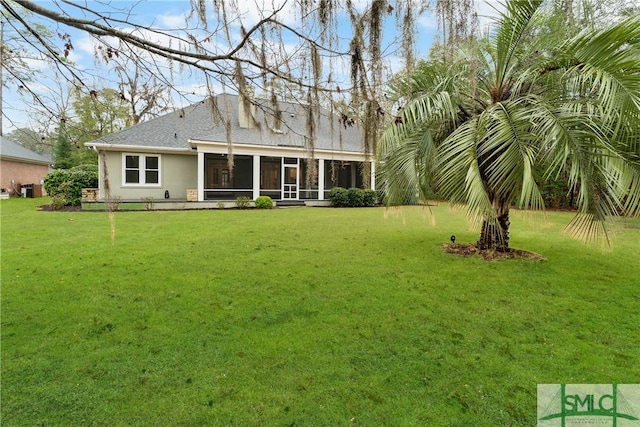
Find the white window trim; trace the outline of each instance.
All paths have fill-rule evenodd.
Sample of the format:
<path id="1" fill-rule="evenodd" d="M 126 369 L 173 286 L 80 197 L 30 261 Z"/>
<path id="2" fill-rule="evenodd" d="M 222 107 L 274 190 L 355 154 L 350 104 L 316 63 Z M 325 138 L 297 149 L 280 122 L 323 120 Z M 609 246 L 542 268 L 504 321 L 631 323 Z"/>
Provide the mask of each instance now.
<path id="1" fill-rule="evenodd" d="M 162 155 L 154 153 L 153 154 L 135 153 L 122 153 L 122 187 L 162 187 Z M 126 156 L 135 156 L 139 157 L 139 173 L 140 183 L 126 183 Z M 146 170 L 145 166 L 147 157 L 158 157 L 158 183 L 145 183 L 146 175 Z"/>

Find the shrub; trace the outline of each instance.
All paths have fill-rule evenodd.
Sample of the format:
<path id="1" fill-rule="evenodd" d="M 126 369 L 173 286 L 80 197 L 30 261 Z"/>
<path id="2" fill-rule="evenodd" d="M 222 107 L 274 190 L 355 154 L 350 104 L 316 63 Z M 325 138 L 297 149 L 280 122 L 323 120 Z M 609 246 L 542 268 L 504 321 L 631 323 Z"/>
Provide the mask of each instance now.
<path id="1" fill-rule="evenodd" d="M 113 196 L 108 198 L 105 202 L 105 207 L 108 212 L 114 212 L 119 210 L 119 207 L 121 203 L 121 198 L 118 196 Z"/>
<path id="2" fill-rule="evenodd" d="M 153 210 L 155 205 L 155 199 L 152 197 L 143 197 L 142 200 L 145 206 L 145 209 L 148 210 Z"/>
<path id="3" fill-rule="evenodd" d="M 340 187 L 334 187 L 330 190 L 329 199 L 331 201 L 331 205 L 335 207 L 361 207 L 366 206 L 368 207 L 375 206 L 378 200 L 378 192 L 374 190 L 364 190 L 360 188 L 351 188 L 347 189 Z"/>
<path id="4" fill-rule="evenodd" d="M 334 187 L 330 190 L 329 197 L 332 206 L 337 207 L 344 207 L 348 206 L 347 189 L 340 187 Z"/>
<path id="5" fill-rule="evenodd" d="M 375 190 L 367 189 L 363 191 L 363 205 L 367 207 L 372 207 L 376 205 L 377 201 L 377 193 Z"/>
<path id="6" fill-rule="evenodd" d="M 272 209 L 273 205 L 273 203 L 272 199 L 268 196 L 258 196 L 260 197 L 256 198 L 255 203 L 256 208 L 263 209 Z"/>
<path id="7" fill-rule="evenodd" d="M 250 205 L 251 200 L 249 197 L 245 196 L 240 196 L 236 198 L 236 206 L 241 209 L 245 209 L 249 207 Z"/>
<path id="8" fill-rule="evenodd" d="M 96 188 L 98 185 L 98 173 L 97 166 L 91 165 L 83 165 L 67 170 L 61 169 L 57 169 L 48 174 L 44 179 L 44 188 L 50 196 L 60 195 L 64 197 L 66 205 L 79 205 L 81 202 L 83 188 Z"/>
<path id="9" fill-rule="evenodd" d="M 96 178 L 96 183 L 95 187 L 91 187 L 93 188 L 97 187 L 97 183 L 98 165 L 96 164 L 81 164 L 83 165 L 76 166 L 69 170 L 76 172 L 83 172 L 95 174 Z M 88 188 L 90 187 L 85 187 Z"/>
<path id="10" fill-rule="evenodd" d="M 58 210 L 62 209 L 67 203 L 67 201 L 64 196 L 64 195 L 60 194 L 58 194 L 51 197 L 51 205 L 54 210 Z"/>
<path id="11" fill-rule="evenodd" d="M 62 183 L 66 181 L 70 171 L 61 169 L 54 170 L 44 177 L 43 181 L 43 185 L 48 194 L 52 197 L 60 192 L 59 188 Z"/>
<path id="12" fill-rule="evenodd" d="M 358 188 L 351 188 L 347 190 L 347 194 L 348 206 L 353 207 L 360 207 L 364 206 L 364 193 L 362 189 Z"/>

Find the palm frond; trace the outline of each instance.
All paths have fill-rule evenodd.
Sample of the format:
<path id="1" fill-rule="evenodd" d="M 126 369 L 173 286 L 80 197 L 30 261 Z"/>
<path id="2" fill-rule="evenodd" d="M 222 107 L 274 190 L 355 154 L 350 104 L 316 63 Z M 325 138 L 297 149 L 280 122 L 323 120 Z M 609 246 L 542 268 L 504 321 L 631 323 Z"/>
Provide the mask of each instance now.
<path id="1" fill-rule="evenodd" d="M 539 148 L 535 135 L 531 133 L 531 124 L 530 103 L 521 97 L 514 101 L 497 104 L 491 109 L 494 123 L 486 138 L 492 141 L 484 145 L 482 150 L 488 150 L 495 155 L 487 167 L 487 180 L 502 199 L 517 202 L 517 207 L 539 210 L 544 209 L 544 202 L 539 189 L 540 185 L 536 180 L 535 165 L 537 161 Z"/>
<path id="2" fill-rule="evenodd" d="M 606 218 L 592 213 L 578 213 L 565 228 L 564 231 L 584 243 L 589 243 L 593 242 L 597 244 L 605 243 L 608 246 L 610 246 L 610 240 L 607 232 L 606 223 Z"/>
<path id="3" fill-rule="evenodd" d="M 432 188 L 432 182 L 436 145 L 447 128 L 456 128 L 453 123 L 457 120 L 458 106 L 452 99 L 449 89 L 452 83 L 450 79 L 442 79 L 438 85 L 407 104 L 400 113 L 401 120 L 387 127 L 383 134 L 378 147 L 379 179 L 386 192 L 388 204 L 401 203 L 416 197 L 425 197 Z"/>
<path id="4" fill-rule="evenodd" d="M 600 30 L 585 32 L 566 42 L 562 49 L 572 55 L 576 60 L 576 64 L 567 70 L 566 76 L 580 87 L 585 88 L 578 95 L 597 99 L 602 107 L 604 114 L 611 115 L 616 111 L 625 111 L 631 109 L 640 110 L 640 45 L 637 41 L 640 37 L 640 16 L 635 16 Z"/>
<path id="5" fill-rule="evenodd" d="M 542 4 L 542 0 L 523 0 L 519 1 L 510 1 L 505 4 L 506 10 L 498 20 L 499 26 L 495 38 L 496 54 L 495 61 L 496 81 L 497 87 L 502 87 L 506 79 L 511 73 L 507 72 L 518 58 L 518 53 L 522 42 L 526 40 L 527 31 L 535 22 L 536 15 Z"/>
<path id="6" fill-rule="evenodd" d="M 491 217 L 493 212 L 491 198 L 484 183 L 484 179 L 481 172 L 478 158 L 477 145 L 483 128 L 487 122 L 487 117 L 482 113 L 479 117 L 469 120 L 457 128 L 442 144 L 439 148 L 438 163 L 439 174 L 438 179 L 439 187 L 443 196 L 454 203 L 463 203 L 468 205 L 468 211 L 473 218 Z"/>
<path id="7" fill-rule="evenodd" d="M 428 129 L 421 133 L 416 133 L 413 138 L 406 138 L 403 143 L 396 146 L 384 156 L 384 160 L 378 164 L 378 181 L 386 193 L 386 203 L 391 206 L 411 202 L 415 202 L 417 197 L 424 198 L 431 188 L 432 160 L 434 156 L 432 152 L 433 143 L 430 139 L 430 133 Z"/>

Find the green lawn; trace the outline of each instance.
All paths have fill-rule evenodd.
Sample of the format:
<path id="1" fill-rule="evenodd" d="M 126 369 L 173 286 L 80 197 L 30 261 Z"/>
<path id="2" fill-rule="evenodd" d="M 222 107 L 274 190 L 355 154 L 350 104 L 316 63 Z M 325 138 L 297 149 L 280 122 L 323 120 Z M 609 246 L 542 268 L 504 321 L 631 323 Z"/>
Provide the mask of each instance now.
<path id="1" fill-rule="evenodd" d="M 586 246 L 561 233 L 571 214 L 549 212 L 547 220 L 514 214 L 511 246 L 543 254 L 548 261 L 520 260 L 487 261 L 443 253 L 440 247 L 454 233 L 460 242 L 474 242 L 477 234 L 469 229 L 463 213 L 450 211 L 445 204 L 433 208 L 435 225 L 421 207 L 406 208 L 397 213 L 380 208 L 346 209 L 325 208 L 115 213 L 116 235 L 113 245 L 106 212 L 40 212 L 35 207 L 47 200 L 14 199 L 1 201 L 2 426 L 256 425 L 297 426 L 530 426 L 536 423 L 536 385 L 540 383 L 640 383 L 640 220 L 617 221 L 612 251 Z"/>

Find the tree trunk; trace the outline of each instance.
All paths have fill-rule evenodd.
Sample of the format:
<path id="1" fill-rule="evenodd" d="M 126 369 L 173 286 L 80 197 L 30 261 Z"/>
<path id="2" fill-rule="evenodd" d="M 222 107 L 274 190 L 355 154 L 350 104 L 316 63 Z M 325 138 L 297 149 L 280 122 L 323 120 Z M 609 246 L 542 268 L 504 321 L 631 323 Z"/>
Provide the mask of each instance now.
<path id="1" fill-rule="evenodd" d="M 482 225 L 480 237 L 476 245 L 478 249 L 484 250 L 488 249 L 503 252 L 509 252 L 509 229 L 510 225 L 509 216 L 509 203 L 501 200 L 500 202 L 494 202 L 494 208 L 497 215 L 497 223 L 484 218 Z"/>

